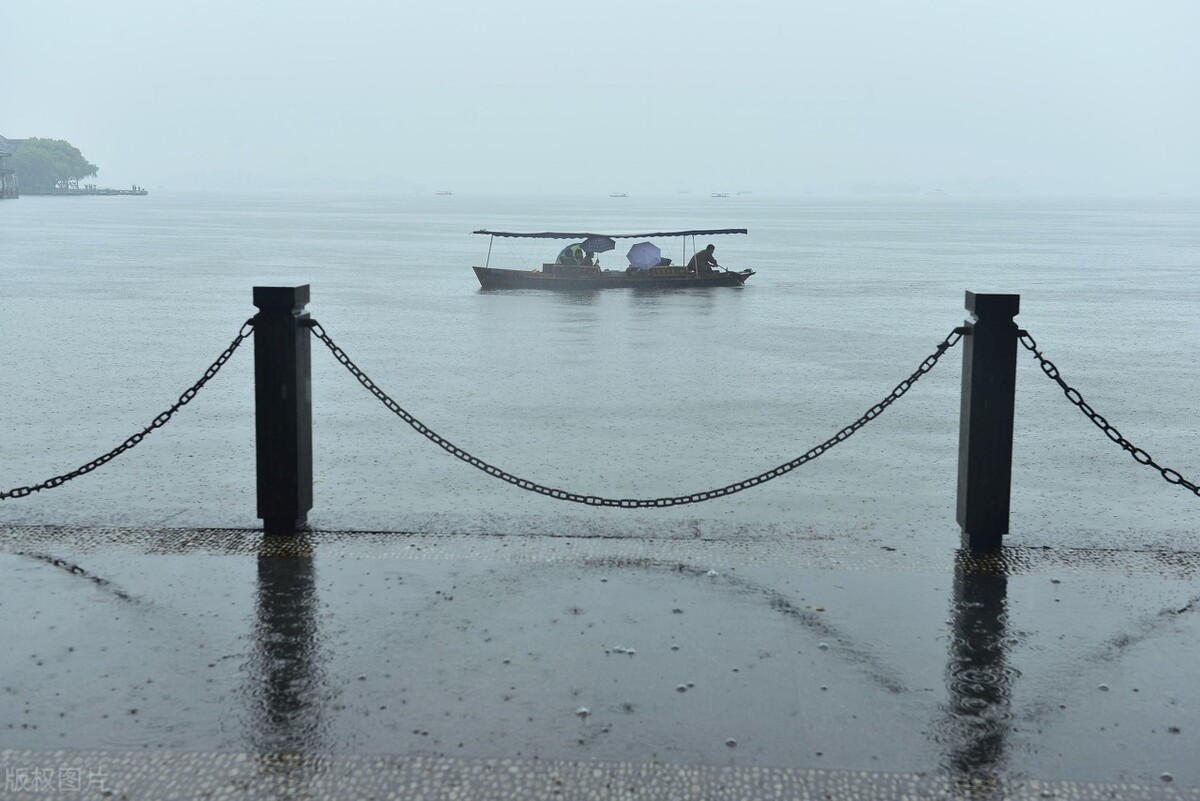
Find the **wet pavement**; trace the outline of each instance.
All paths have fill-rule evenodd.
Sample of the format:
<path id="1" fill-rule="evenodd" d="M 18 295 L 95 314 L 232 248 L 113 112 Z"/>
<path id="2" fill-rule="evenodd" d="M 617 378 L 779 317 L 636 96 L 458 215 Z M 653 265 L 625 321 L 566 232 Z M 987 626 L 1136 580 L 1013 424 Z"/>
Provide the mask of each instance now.
<path id="1" fill-rule="evenodd" d="M 1199 798 L 1200 553 L 1015 548 L 991 557 L 910 547 L 905 541 L 828 539 L 808 530 L 791 537 L 515 536 L 321 532 L 290 540 L 264 540 L 258 532 L 226 529 L 114 529 L 0 526 L 0 608 L 7 636 L 0 657 L 0 754 L 7 798 Z"/>

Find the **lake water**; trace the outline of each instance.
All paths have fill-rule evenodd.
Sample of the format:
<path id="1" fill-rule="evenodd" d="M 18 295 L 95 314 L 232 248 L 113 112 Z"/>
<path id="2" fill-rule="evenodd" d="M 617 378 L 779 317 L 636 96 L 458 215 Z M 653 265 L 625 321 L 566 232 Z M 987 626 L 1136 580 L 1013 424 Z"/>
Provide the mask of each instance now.
<path id="1" fill-rule="evenodd" d="M 512 474 L 574 492 L 621 498 L 683 495 L 726 485 L 787 462 L 851 423 L 912 372 L 964 317 L 963 290 L 1021 294 L 1019 320 L 1096 410 L 1160 463 L 1200 480 L 1200 430 L 1194 408 L 1199 338 L 1200 199 L 873 198 L 441 196 L 429 195 L 229 195 L 156 192 L 143 198 L 26 198 L 0 203 L 0 324 L 5 350 L 0 405 L 0 488 L 8 490 L 73 470 L 139 431 L 197 380 L 252 313 L 252 286 L 312 284 L 311 313 L 356 362 L 404 408 L 453 443 Z M 690 535 L 839 537 L 937 550 L 956 545 L 955 503 L 961 349 L 957 348 L 886 413 L 821 458 L 765 485 L 708 503 L 660 510 L 591 509 L 518 490 L 448 456 L 392 415 L 314 343 L 315 526 L 334 529 Z M 1012 544 L 1197 550 L 1200 499 L 1134 462 L 1078 412 L 1023 349 L 1019 354 Z M 176 419 L 106 466 L 58 488 L 0 504 L 0 523 L 255 527 L 252 350 L 248 343 Z M 469 267 L 487 258 L 489 240 L 472 230 L 628 232 L 746 226 L 750 234 L 713 238 L 722 265 L 758 271 L 743 288 L 650 293 L 622 290 L 580 295 L 481 291 Z M 496 240 L 491 265 L 528 268 L 552 259 L 562 241 Z M 624 266 L 621 247 L 601 257 L 605 266 Z M 679 242 L 658 241 L 678 261 Z"/>

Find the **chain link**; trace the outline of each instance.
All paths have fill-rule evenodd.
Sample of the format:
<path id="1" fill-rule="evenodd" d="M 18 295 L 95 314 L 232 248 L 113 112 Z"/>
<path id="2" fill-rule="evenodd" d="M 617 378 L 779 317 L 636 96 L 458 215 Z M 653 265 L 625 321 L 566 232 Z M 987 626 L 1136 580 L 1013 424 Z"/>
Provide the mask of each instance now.
<path id="1" fill-rule="evenodd" d="M 176 403 L 159 415 L 143 430 L 131 436 L 112 450 L 69 473 L 57 476 L 39 484 L 18 488 L 5 492 L 0 492 L 0 500 L 23 497 L 42 490 L 57 487 L 70 480 L 90 472 L 112 460 L 117 456 L 141 442 L 152 431 L 165 425 L 178 410 L 192 400 L 200 389 L 216 374 L 242 343 L 253 331 L 254 317 L 243 325 L 234 339 L 198 381 L 181 395 Z"/>
<path id="2" fill-rule="evenodd" d="M 1019 342 L 1034 355 L 1044 373 L 1056 382 L 1070 402 L 1077 407 L 1112 441 L 1130 454 L 1132 458 L 1140 464 L 1150 466 L 1157 470 L 1168 483 L 1179 485 L 1200 496 L 1200 489 L 1176 471 L 1157 464 L 1147 452 L 1131 443 L 1114 427 L 1088 404 L 1077 390 L 1065 382 L 1056 365 L 1043 355 L 1032 336 L 1026 330 L 1019 330 Z"/>
<path id="3" fill-rule="evenodd" d="M 886 398 L 873 406 L 858 420 L 842 429 L 834 436 L 787 463 L 748 479 L 716 489 L 687 495 L 652 499 L 616 499 L 575 493 L 542 485 L 513 475 L 481 460 L 438 435 L 402 408 L 375 384 L 331 339 L 317 321 L 311 320 L 310 325 L 314 335 L 323 342 L 337 360 L 372 394 L 416 431 L 454 456 L 486 473 L 523 489 L 558 499 L 587 505 L 624 508 L 657 508 L 696 503 L 733 494 L 781 476 L 812 460 L 849 437 L 907 392 L 919 378 L 930 371 L 946 351 L 957 343 L 965 332 L 964 328 L 955 328 L 909 377 L 896 386 Z"/>

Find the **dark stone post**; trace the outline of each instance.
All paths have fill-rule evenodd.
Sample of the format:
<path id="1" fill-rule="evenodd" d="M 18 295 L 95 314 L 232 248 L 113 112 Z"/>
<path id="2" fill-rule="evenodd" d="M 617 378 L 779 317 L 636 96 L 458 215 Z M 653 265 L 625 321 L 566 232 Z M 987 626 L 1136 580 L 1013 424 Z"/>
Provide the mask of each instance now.
<path id="1" fill-rule="evenodd" d="M 312 506 L 311 343 L 306 306 L 309 300 L 310 285 L 293 287 L 253 287 L 253 301 L 260 310 L 254 319 L 257 475 L 257 512 L 268 536 L 291 535 L 306 527 L 308 512 Z"/>
<path id="2" fill-rule="evenodd" d="M 960 441 L 958 475 L 957 520 L 961 527 L 963 548 L 998 549 L 1009 526 L 1016 359 L 1018 328 L 1013 319 L 1019 312 L 1019 295 L 979 294 L 967 291 L 964 304 L 974 321 L 967 321 L 964 339 L 960 421 Z"/>

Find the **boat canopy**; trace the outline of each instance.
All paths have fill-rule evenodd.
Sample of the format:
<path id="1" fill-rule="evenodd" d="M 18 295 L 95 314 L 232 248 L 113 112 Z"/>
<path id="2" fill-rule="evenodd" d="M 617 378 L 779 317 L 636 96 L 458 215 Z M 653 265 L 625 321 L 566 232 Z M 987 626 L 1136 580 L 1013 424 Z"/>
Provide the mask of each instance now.
<path id="1" fill-rule="evenodd" d="M 626 238 L 632 238 L 645 239 L 653 237 L 697 236 L 710 235 L 735 234 L 748 234 L 748 229 L 715 229 L 623 234 L 598 234 L 590 232 L 574 233 L 552 232 L 523 233 L 505 232 L 485 230 L 477 230 L 472 233 L 501 237 L 532 238 L 565 239 L 583 240 L 592 237 L 599 237 L 606 236 L 613 239 Z"/>

